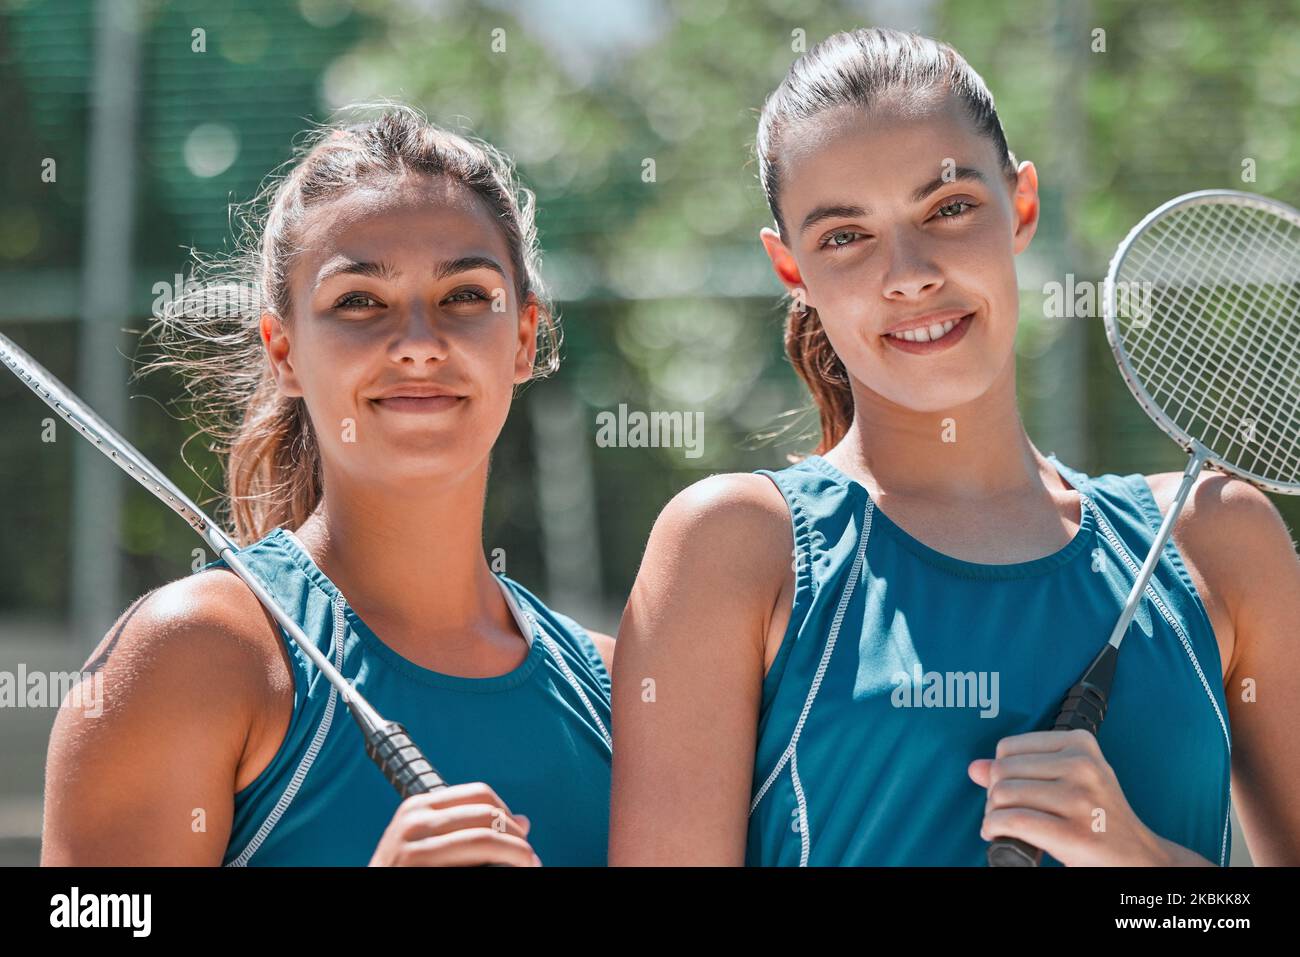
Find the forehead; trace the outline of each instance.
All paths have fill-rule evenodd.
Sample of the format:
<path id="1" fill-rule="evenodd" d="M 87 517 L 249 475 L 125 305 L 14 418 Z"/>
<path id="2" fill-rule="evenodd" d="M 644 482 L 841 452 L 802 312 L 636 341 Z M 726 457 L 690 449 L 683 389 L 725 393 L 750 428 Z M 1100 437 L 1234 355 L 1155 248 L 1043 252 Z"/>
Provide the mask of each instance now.
<path id="1" fill-rule="evenodd" d="M 854 105 L 839 106 L 791 126 L 782 141 L 782 207 L 788 224 L 804 210 L 824 201 L 845 199 L 848 192 L 872 205 L 903 201 L 922 182 L 942 173 L 946 159 L 958 166 L 973 166 L 984 172 L 989 182 L 995 182 L 998 162 L 992 142 L 978 132 L 956 96 L 929 94 L 889 94 L 870 109 Z"/>
<path id="2" fill-rule="evenodd" d="M 412 256 L 441 259 L 477 253 L 494 256 L 504 263 L 509 260 L 505 238 L 484 201 L 469 188 L 449 178 L 409 175 L 365 183 L 308 210 L 299 239 L 303 250 L 294 269 L 308 272 L 339 253 L 358 260 L 382 258 L 394 260 Z"/>

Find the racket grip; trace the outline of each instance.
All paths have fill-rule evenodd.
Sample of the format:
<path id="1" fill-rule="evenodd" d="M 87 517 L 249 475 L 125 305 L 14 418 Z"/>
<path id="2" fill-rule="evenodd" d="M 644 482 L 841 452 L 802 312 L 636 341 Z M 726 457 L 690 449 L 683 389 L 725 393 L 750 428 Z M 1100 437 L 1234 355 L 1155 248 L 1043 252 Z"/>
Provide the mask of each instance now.
<path id="1" fill-rule="evenodd" d="M 1093 661 L 1080 679 L 1067 693 L 1052 730 L 1067 730 L 1084 729 L 1096 736 L 1106 712 L 1117 660 L 1118 648 L 1108 643 Z M 1041 862 L 1042 850 L 1022 840 L 1003 836 L 990 842 L 987 852 L 988 865 L 994 867 L 1037 867 Z"/>
<path id="2" fill-rule="evenodd" d="M 416 794 L 427 793 L 448 785 L 410 738 L 404 727 L 399 722 L 389 721 L 381 726 L 365 731 L 365 743 L 366 751 L 404 800 Z M 490 863 L 477 866 L 493 867 L 506 866 Z"/>
<path id="3" fill-rule="evenodd" d="M 426 793 L 448 785 L 413 742 L 402 725 L 394 721 L 388 721 L 380 727 L 365 731 L 365 750 L 404 800 L 412 795 Z"/>

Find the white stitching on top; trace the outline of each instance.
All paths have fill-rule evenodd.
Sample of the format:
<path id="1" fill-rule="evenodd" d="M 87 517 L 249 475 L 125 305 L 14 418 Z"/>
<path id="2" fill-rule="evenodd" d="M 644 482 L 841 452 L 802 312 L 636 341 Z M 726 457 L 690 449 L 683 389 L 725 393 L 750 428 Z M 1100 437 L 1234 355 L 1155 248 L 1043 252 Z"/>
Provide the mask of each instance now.
<path id="1" fill-rule="evenodd" d="M 801 713 L 786 749 L 755 797 L 748 812 L 751 817 L 787 762 L 792 762 L 792 780 L 798 805 L 801 825 L 801 855 L 800 866 L 806 866 L 810 850 L 810 840 L 806 796 L 794 770 L 793 761 L 797 743 L 827 668 L 849 602 L 855 589 L 864 560 L 874 512 L 874 503 L 868 498 L 863 510 L 862 525 L 855 559 L 830 628 L 824 650 Z"/>
<path id="2" fill-rule="evenodd" d="M 260 847 L 294 799 L 323 744 L 331 725 L 338 692 L 332 683 L 323 716 L 311 743 L 301 760 L 291 780 L 282 793 L 278 801 L 244 849 L 227 866 L 239 867 L 246 866 L 249 860 Z M 344 598 L 341 593 L 336 595 L 333 604 L 334 614 L 331 641 L 335 668 L 342 671 L 344 647 L 343 634 Z"/>
<path id="3" fill-rule="evenodd" d="M 540 637 L 544 645 L 548 649 L 567 681 L 579 696 L 592 719 L 596 724 L 608 746 L 612 749 L 612 737 L 599 717 L 590 700 L 581 687 L 554 639 L 540 626 L 529 609 L 525 608 L 524 612 L 536 636 Z"/>
<path id="4" fill-rule="evenodd" d="M 807 866 L 810 853 L 810 842 L 806 798 L 797 767 L 797 749 L 791 752 L 790 765 L 792 785 L 797 799 L 800 828 L 801 854 L 799 866 Z"/>
<path id="5" fill-rule="evenodd" d="M 1220 724 L 1230 757 L 1231 753 L 1231 741 L 1222 713 L 1182 625 L 1170 611 L 1149 580 L 1143 594 L 1151 599 L 1163 617 L 1174 630 L 1190 660 Z M 1092 509 L 1105 536 L 1113 548 L 1123 559 L 1136 580 L 1140 567 L 1120 540 L 1099 508 L 1085 495 L 1082 500 Z M 1230 812 L 1225 816 L 1223 837 L 1221 843 L 1220 866 L 1226 866 L 1227 839 L 1230 827 Z M 1229 780 L 1229 806 L 1231 802 L 1231 785 Z"/>

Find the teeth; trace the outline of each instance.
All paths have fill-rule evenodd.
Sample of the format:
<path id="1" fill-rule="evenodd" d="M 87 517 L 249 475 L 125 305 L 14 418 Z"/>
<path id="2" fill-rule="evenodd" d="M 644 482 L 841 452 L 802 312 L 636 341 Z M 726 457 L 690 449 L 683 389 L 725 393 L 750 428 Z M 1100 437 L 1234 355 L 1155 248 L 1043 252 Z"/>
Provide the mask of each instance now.
<path id="1" fill-rule="evenodd" d="M 945 322 L 932 324 L 928 327 L 921 327 L 899 333 L 890 333 L 891 336 L 909 341 L 926 342 L 938 339 L 945 335 L 962 320 L 958 319 Z"/>

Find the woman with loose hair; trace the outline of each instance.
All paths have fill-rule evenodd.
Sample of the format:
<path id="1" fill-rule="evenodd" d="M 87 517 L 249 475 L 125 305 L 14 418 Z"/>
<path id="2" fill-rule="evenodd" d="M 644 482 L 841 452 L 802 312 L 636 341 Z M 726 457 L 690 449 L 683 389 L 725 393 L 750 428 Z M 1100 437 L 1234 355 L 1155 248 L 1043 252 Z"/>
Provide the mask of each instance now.
<path id="1" fill-rule="evenodd" d="M 611 638 L 590 633 L 487 564 L 481 526 L 490 458 L 517 387 L 556 368 L 558 336 L 540 277 L 532 193 L 516 184 L 509 160 L 486 144 L 432 125 L 413 109 L 399 106 L 370 121 L 317 129 L 284 177 L 266 187 L 234 261 L 212 265 L 156 325 L 164 354 L 147 368 L 177 368 L 226 467 L 227 514 L 243 560 L 336 667 L 382 713 L 398 719 L 451 786 L 402 801 L 371 761 L 336 692 L 222 560 L 138 599 L 105 637 L 90 668 L 103 671 L 107 694 L 101 718 L 67 706 L 58 714 L 47 765 L 44 864 L 463 865 L 604 864 L 607 847 Z"/>
<path id="2" fill-rule="evenodd" d="M 1098 733 L 1049 731 L 1065 693 L 1107 641 L 1182 473 L 1089 475 L 1035 449 L 1017 410 L 1014 347 L 1019 310 L 1015 257 L 1029 246 L 1040 212 L 1035 166 L 1013 158 L 986 84 L 952 47 L 918 35 L 864 28 L 831 36 L 796 61 L 762 110 L 755 148 L 774 224 L 760 235 L 777 276 L 791 294 L 785 350 L 820 412 L 821 440 L 813 453 L 778 471 L 711 476 L 679 493 L 657 519 L 620 627 L 614 705 L 617 734 L 611 803 L 611 864 L 985 865 L 989 840 L 1006 835 L 1044 849 L 1044 863 L 1072 865 L 1227 864 L 1230 784 L 1235 777 L 1239 814 L 1255 863 L 1300 863 L 1300 760 L 1294 716 L 1300 677 L 1290 645 L 1300 613 L 1300 563 L 1279 512 L 1254 486 L 1219 474 L 1198 478 L 1123 645 L 1106 719 Z"/>

